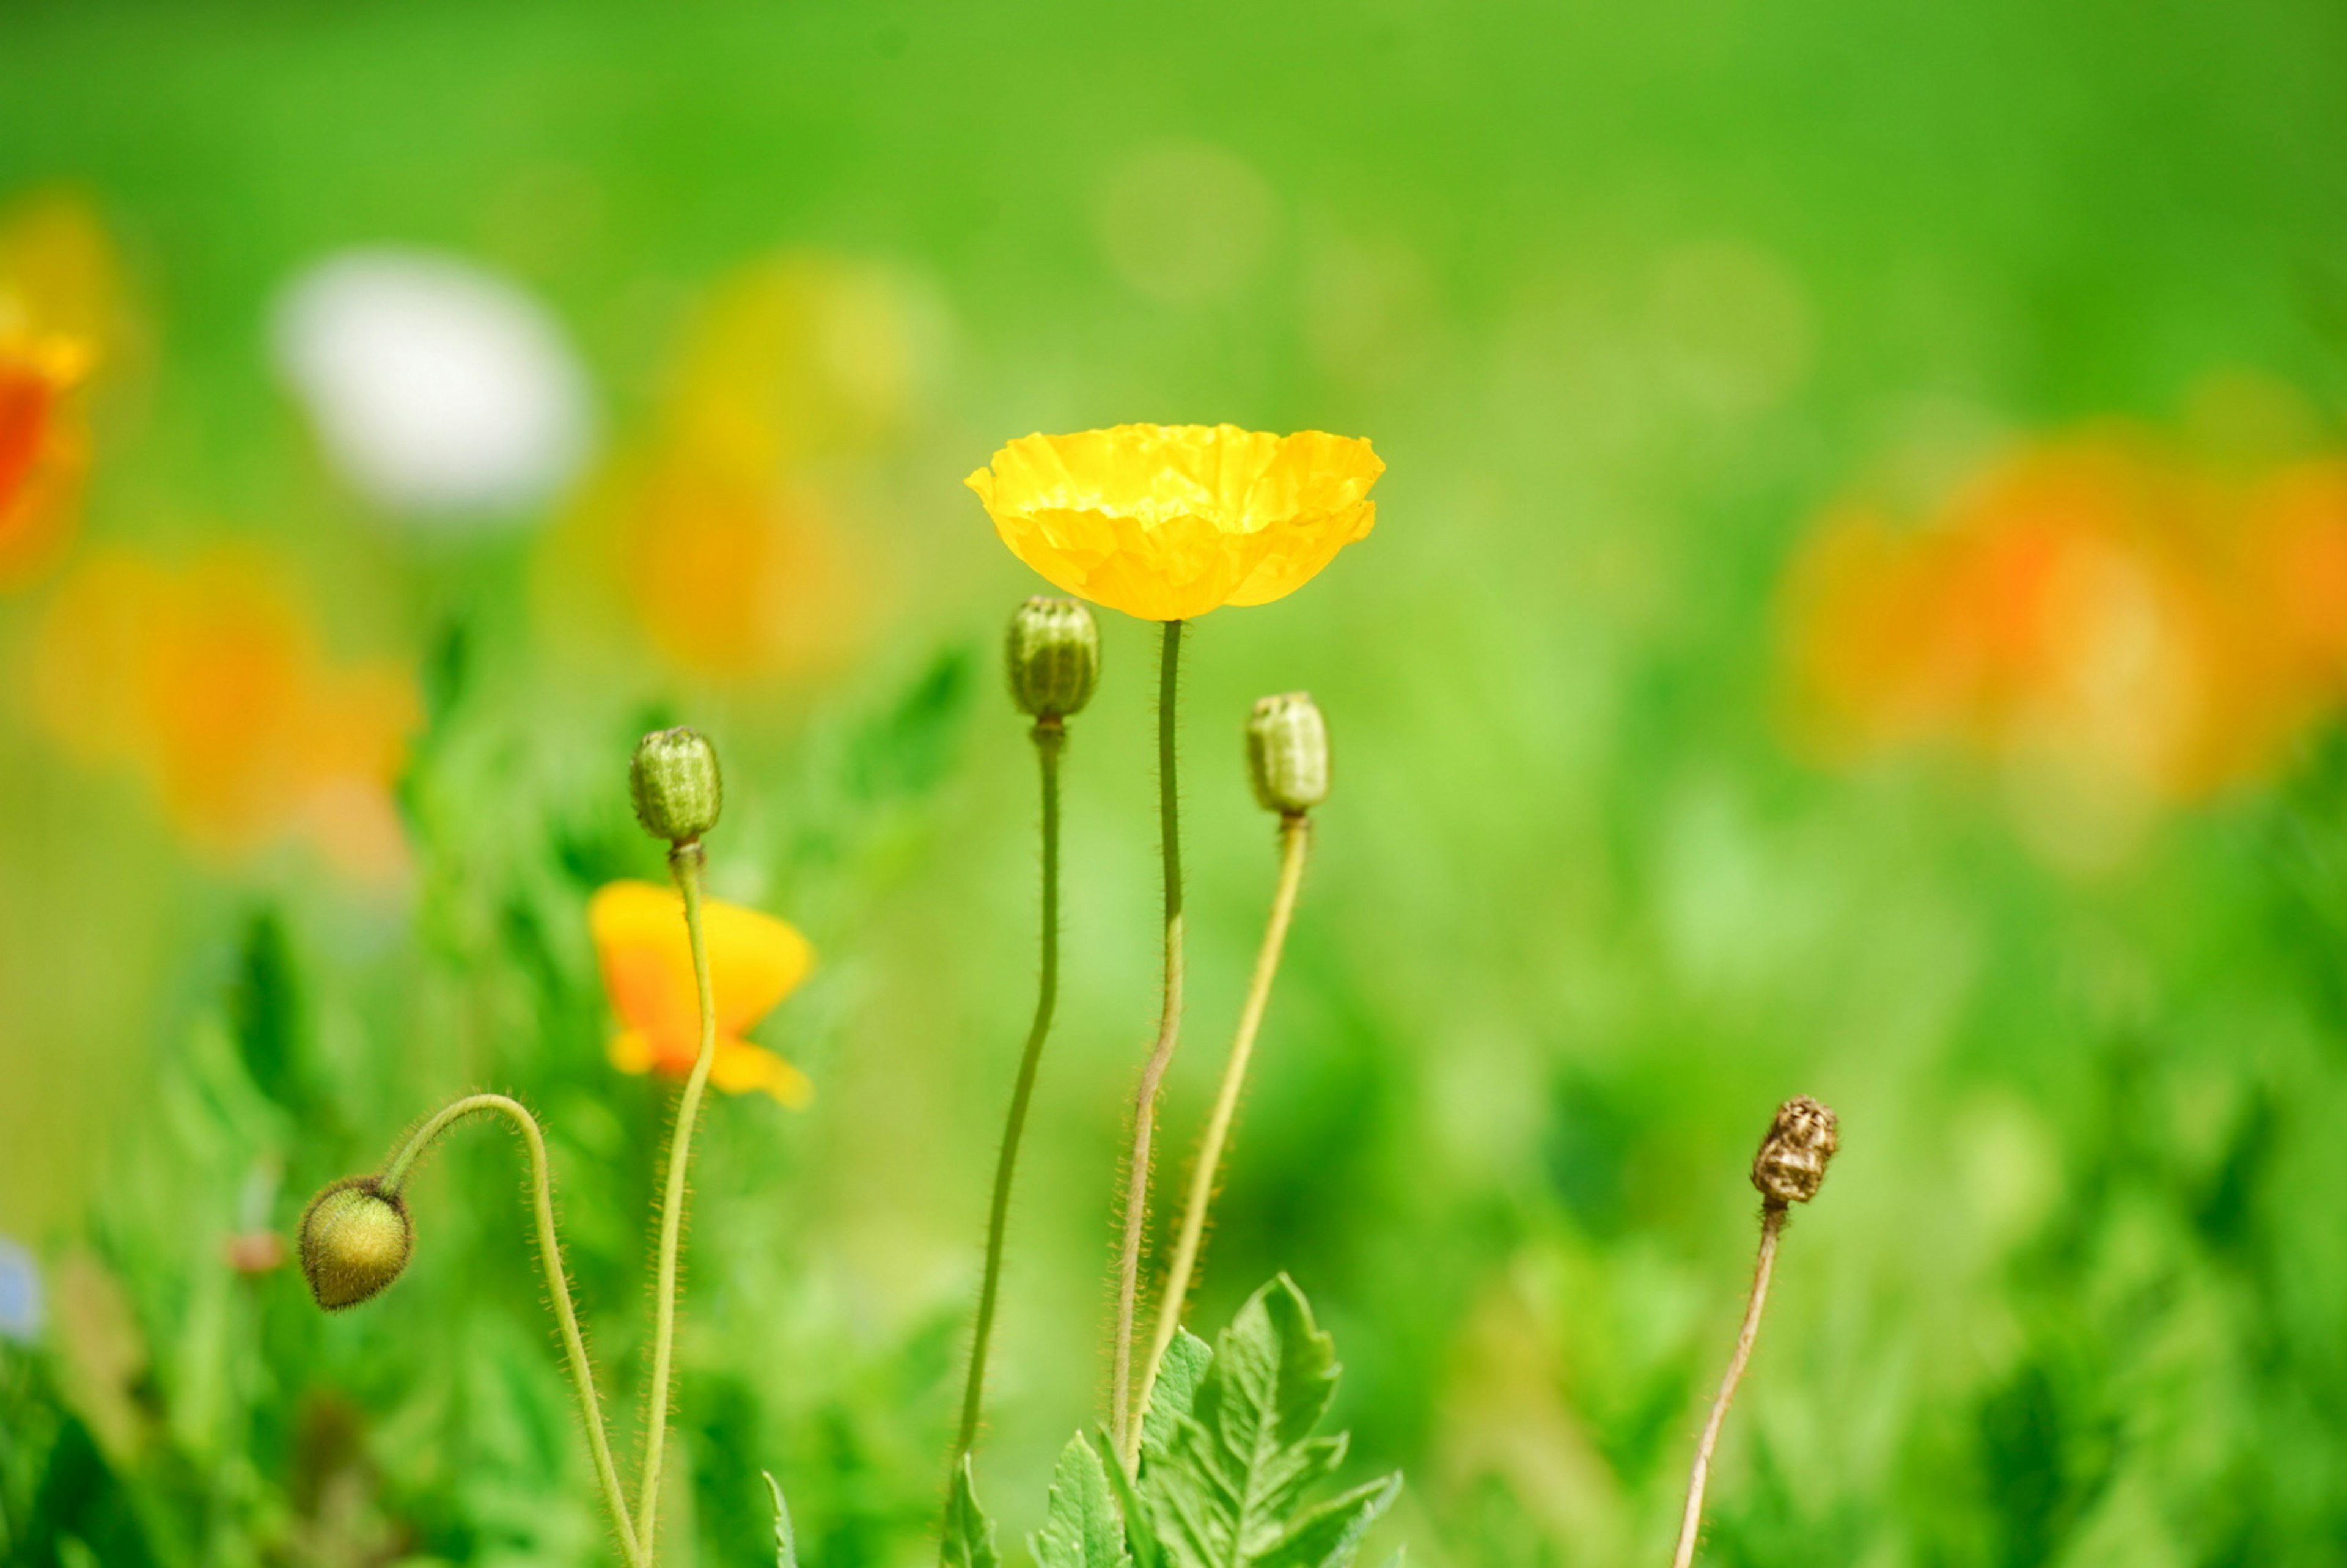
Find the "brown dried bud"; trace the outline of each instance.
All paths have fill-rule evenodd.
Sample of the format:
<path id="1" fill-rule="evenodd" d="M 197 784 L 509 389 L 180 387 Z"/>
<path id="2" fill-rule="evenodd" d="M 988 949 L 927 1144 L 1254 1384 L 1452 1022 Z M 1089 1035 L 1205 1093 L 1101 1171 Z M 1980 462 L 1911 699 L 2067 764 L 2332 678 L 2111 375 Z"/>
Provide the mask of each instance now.
<path id="1" fill-rule="evenodd" d="M 1782 1103 L 1753 1163 L 1751 1180 L 1768 1205 L 1779 1207 L 1812 1199 L 1819 1189 L 1829 1160 L 1839 1149 L 1838 1119 L 1831 1110 L 1814 1099 L 1799 1095 Z"/>

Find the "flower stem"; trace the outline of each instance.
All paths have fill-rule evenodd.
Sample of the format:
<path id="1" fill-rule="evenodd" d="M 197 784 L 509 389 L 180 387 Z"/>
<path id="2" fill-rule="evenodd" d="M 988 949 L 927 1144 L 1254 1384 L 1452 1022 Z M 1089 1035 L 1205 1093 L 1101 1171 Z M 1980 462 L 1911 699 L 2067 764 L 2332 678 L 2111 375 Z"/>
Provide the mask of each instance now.
<path id="1" fill-rule="evenodd" d="M 1131 1158 L 1127 1172 L 1118 1279 L 1118 1302 L 1111 1416 L 1112 1444 L 1129 1471 L 1135 1462 L 1139 1422 L 1131 1404 L 1132 1359 L 1142 1246 L 1145 1228 L 1152 1144 L 1157 1097 L 1179 1036 L 1183 992 L 1183 897 L 1180 859 L 1177 760 L 1176 756 L 1178 664 L 1184 622 L 1164 622 L 1161 655 L 1159 734 L 1160 810 L 1163 868 L 1164 948 L 1163 990 L 1158 1035 L 1136 1091 Z"/>
<path id="2" fill-rule="evenodd" d="M 1138 1406 L 1145 1412 L 1165 1355 L 1177 1330 L 1194 1272 L 1225 1146 L 1278 967 L 1300 886 L 1310 835 L 1309 820 L 1303 813 L 1283 815 L 1280 870 L 1268 923 L 1218 1092 L 1194 1169 L 1176 1249 L 1163 1294 L 1150 1356 L 1140 1384 Z"/>
<path id="3" fill-rule="evenodd" d="M 550 1167 L 540 1126 L 527 1107 L 504 1095 L 482 1093 L 462 1098 L 443 1108 L 413 1132 L 385 1166 L 379 1181 L 385 1195 L 396 1196 L 417 1162 L 439 1136 L 458 1121 L 478 1112 L 497 1112 L 512 1121 L 525 1143 L 529 1161 L 532 1204 L 541 1265 L 548 1285 L 603 1500 L 619 1534 L 623 1559 L 630 1568 L 641 1568 L 647 1555 L 640 1547 L 613 1460 L 591 1365 L 579 1327 L 561 1251 L 552 1204 Z"/>
<path id="4" fill-rule="evenodd" d="M 1709 1463 L 1730 1404 L 1754 1348 L 1765 1304 L 1777 1248 L 1788 1212 L 1786 1204 L 1771 1198 L 1764 1203 L 1761 1233 L 1751 1290 L 1738 1341 L 1700 1440 L 1692 1471 L 1673 1568 L 1690 1568 L 1697 1542 Z"/>
<path id="5" fill-rule="evenodd" d="M 994 1175 L 983 1276 L 967 1386 L 954 1455 L 956 1464 L 974 1447 L 979 1422 L 987 1361 L 996 1307 L 1013 1173 L 1043 1047 L 1051 1027 L 1056 1000 L 1058 958 L 1060 819 L 1059 761 L 1066 740 L 1061 722 L 1057 716 L 1040 719 L 1031 730 L 1040 768 L 1042 807 L 1042 841 L 1040 968 L 1037 1002 L 1014 1087 Z"/>
<path id="6" fill-rule="evenodd" d="M 647 1564 L 654 1558 L 656 1517 L 670 1397 L 679 1255 L 692 1137 L 715 1050 L 715 1014 L 702 907 L 704 853 L 698 842 L 679 845 L 671 851 L 671 870 L 682 897 L 700 1011 L 701 1040 L 695 1062 L 680 1097 L 667 1167 L 661 1222 L 654 1300 L 655 1319 L 644 1450 L 637 1512 L 639 1556 Z"/>

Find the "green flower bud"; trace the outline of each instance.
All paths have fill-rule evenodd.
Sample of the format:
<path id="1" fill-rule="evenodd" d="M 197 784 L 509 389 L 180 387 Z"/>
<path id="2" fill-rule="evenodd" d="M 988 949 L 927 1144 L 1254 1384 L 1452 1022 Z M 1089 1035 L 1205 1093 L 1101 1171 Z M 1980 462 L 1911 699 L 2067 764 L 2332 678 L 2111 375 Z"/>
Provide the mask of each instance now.
<path id="1" fill-rule="evenodd" d="M 1808 1096 L 1798 1096 L 1782 1103 L 1756 1157 L 1751 1180 L 1769 1207 L 1785 1207 L 1791 1203 L 1810 1201 L 1820 1188 L 1827 1165 L 1839 1148 L 1838 1117 L 1829 1107 Z"/>
<path id="2" fill-rule="evenodd" d="M 694 729 L 679 727 L 645 734 L 635 752 L 630 770 L 630 789 L 636 815 L 648 833 L 679 846 L 696 842 L 716 825 L 722 806 L 722 777 L 713 746 Z"/>
<path id="3" fill-rule="evenodd" d="M 1258 801 L 1266 809 L 1291 816 L 1302 815 L 1327 799 L 1329 786 L 1329 752 L 1325 720 L 1307 692 L 1295 692 L 1262 698 L 1255 705 L 1245 729 L 1250 778 Z"/>
<path id="4" fill-rule="evenodd" d="M 314 1197 L 301 1219 L 298 1248 L 302 1269 L 317 1305 L 328 1311 L 338 1311 L 363 1303 L 387 1288 L 405 1268 L 414 1249 L 414 1229 L 404 1202 L 396 1194 L 384 1192 L 376 1177 L 361 1175 L 333 1184 Z"/>
<path id="5" fill-rule="evenodd" d="M 1014 615 L 1008 631 L 1005 662 L 1011 693 L 1020 710 L 1040 719 L 1060 719 L 1081 712 L 1096 688 L 1101 661 L 1098 628 L 1090 610 L 1077 600 L 1038 596 L 1028 600 Z"/>

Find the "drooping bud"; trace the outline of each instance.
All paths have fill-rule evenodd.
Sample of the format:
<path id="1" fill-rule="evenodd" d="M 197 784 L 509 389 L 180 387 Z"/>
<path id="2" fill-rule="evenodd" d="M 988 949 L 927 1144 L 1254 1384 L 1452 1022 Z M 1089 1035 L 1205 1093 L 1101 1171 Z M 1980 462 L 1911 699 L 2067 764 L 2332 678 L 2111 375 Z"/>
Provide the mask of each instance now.
<path id="1" fill-rule="evenodd" d="M 387 1288 L 405 1268 L 414 1248 L 414 1228 L 404 1200 L 395 1193 L 385 1193 L 375 1176 L 349 1177 L 325 1187 L 306 1208 L 299 1228 L 299 1254 L 302 1270 L 318 1306 L 330 1312 L 359 1305 Z"/>
<path id="2" fill-rule="evenodd" d="M 1101 663 L 1099 631 L 1092 611 L 1077 600 L 1038 596 L 1029 599 L 1013 616 L 1006 640 L 1006 667 L 1010 692 L 1020 710 L 1040 720 L 1061 719 L 1081 711 L 1096 687 Z"/>
<path id="3" fill-rule="evenodd" d="M 1819 1189 L 1829 1163 L 1839 1148 L 1838 1118 L 1830 1109 L 1808 1096 L 1798 1096 L 1782 1103 L 1753 1163 L 1751 1180 L 1769 1205 L 1780 1206 L 1811 1200 Z"/>
<path id="4" fill-rule="evenodd" d="M 1329 750 L 1324 718 L 1307 692 L 1294 692 L 1263 698 L 1255 705 L 1245 728 L 1250 778 L 1257 799 L 1266 809 L 1291 816 L 1302 815 L 1327 799 L 1329 786 Z"/>
<path id="5" fill-rule="evenodd" d="M 635 752 L 630 769 L 630 789 L 636 815 L 647 832 L 677 846 L 695 843 L 716 825 L 722 806 L 722 778 L 714 749 L 703 735 L 688 727 L 678 727 L 645 734 Z"/>

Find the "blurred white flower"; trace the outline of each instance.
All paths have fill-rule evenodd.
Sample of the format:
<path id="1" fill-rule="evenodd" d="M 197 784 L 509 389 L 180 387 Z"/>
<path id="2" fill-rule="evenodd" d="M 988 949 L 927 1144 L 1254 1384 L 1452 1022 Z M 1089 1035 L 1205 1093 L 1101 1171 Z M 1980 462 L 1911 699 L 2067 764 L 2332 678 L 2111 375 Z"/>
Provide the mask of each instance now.
<path id="1" fill-rule="evenodd" d="M 333 255 L 298 276 L 280 297 L 272 325 L 277 367 L 305 407 L 330 457 L 349 483 L 389 511 L 416 518 L 459 518 L 524 511 L 544 502 L 574 474 L 589 448 L 590 425 L 586 381 L 576 356 L 551 314 L 516 285 L 466 261 L 426 252 L 367 249 Z"/>

